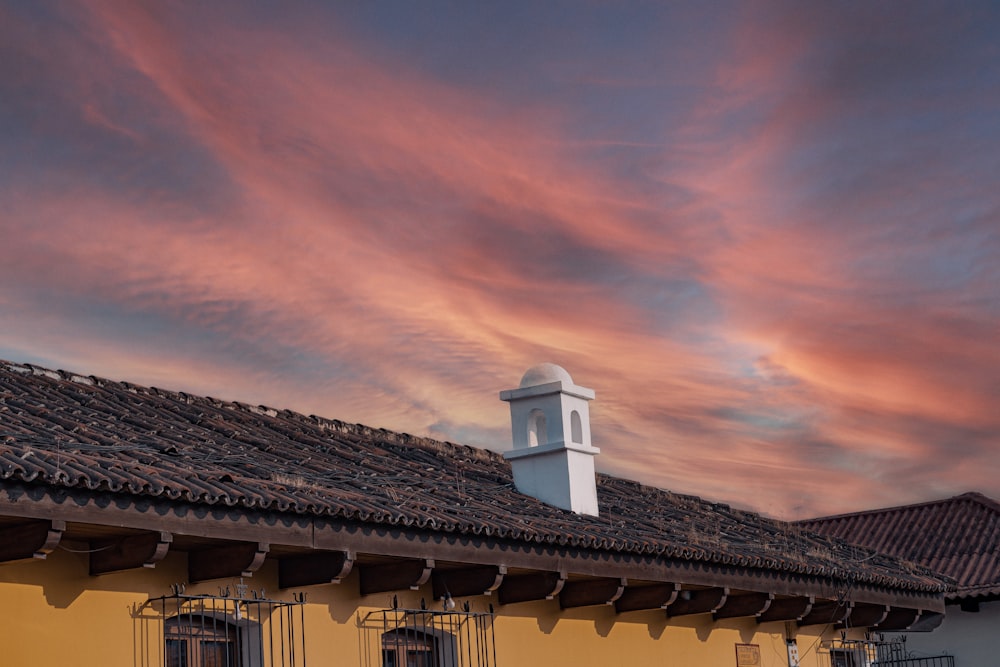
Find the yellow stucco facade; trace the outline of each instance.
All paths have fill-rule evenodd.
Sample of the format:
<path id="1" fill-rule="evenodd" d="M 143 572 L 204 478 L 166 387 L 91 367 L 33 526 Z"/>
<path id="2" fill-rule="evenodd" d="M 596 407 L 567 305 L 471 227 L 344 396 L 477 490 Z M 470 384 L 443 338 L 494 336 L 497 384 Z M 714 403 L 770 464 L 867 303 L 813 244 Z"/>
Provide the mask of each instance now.
<path id="1" fill-rule="evenodd" d="M 141 568 L 99 576 L 89 576 L 87 554 L 67 551 L 75 546 L 66 544 L 43 559 L 0 565 L 0 635 L 3 654 L 0 663 L 8 667 L 33 667 L 39 665 L 72 665 L 78 667 L 146 667 L 162 663 L 162 636 L 149 632 L 136 612 L 148 599 L 166 594 L 172 584 L 186 580 L 186 554 L 172 553 L 153 569 Z M 492 628 L 497 667 L 533 665 L 616 666 L 652 665 L 736 667 L 736 644 L 758 645 L 761 667 L 787 667 L 786 632 L 789 626 L 781 622 L 758 624 L 751 617 L 714 621 L 709 613 L 668 619 L 661 610 L 618 613 L 610 605 L 561 610 L 557 600 L 497 606 Z M 422 590 L 359 596 L 356 572 L 340 583 L 306 587 L 307 599 L 302 611 L 305 652 L 303 665 L 336 665 L 364 667 L 367 649 L 359 622 L 367 613 L 389 607 L 395 594 L 401 607 L 416 608 L 432 595 L 427 585 Z M 829 667 L 829 658 L 820 651 L 821 640 L 840 634 L 822 626 L 794 629 L 803 667 Z M 246 584 L 272 598 L 292 599 L 292 591 L 278 591 L 276 565 L 267 562 Z M 221 587 L 234 587 L 237 581 L 219 580 L 188 586 L 187 593 L 217 595 Z M 498 604 L 490 595 L 468 598 L 473 611 L 485 611 L 490 603 Z"/>

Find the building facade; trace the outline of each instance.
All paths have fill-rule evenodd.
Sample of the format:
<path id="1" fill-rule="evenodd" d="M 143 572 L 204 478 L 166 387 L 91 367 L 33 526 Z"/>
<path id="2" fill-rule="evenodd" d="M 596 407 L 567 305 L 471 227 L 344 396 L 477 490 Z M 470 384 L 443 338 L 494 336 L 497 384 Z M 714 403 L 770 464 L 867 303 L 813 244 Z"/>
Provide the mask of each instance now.
<path id="1" fill-rule="evenodd" d="M 395 666 L 634 665 L 776 665 L 829 666 L 838 642 L 896 630 L 936 627 L 941 622 L 947 586 L 927 570 L 756 514 L 589 471 L 577 458 L 596 456 L 584 418 L 589 395 L 558 367 L 541 369 L 510 392 L 516 444 L 523 412 L 526 454 L 506 455 L 272 408 L 235 403 L 0 361 L 0 601 L 2 664 L 148 667 Z M 566 473 L 568 510 L 558 497 L 536 498 L 517 461 L 557 459 L 527 466 L 530 476 Z"/>

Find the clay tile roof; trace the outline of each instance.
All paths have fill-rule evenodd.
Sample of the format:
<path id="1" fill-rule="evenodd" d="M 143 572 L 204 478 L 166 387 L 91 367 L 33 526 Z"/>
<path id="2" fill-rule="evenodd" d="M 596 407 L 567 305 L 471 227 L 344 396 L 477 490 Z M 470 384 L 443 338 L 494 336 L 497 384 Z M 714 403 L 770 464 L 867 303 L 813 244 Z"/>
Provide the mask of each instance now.
<path id="1" fill-rule="evenodd" d="M 597 479 L 601 517 L 580 516 L 542 503 L 515 490 L 509 464 L 495 452 L 260 406 L 230 402 L 0 361 L 0 481 L 70 487 L 196 503 L 261 509 L 555 545 L 722 564 L 737 567 L 828 577 L 905 590 L 942 593 L 948 585 L 927 570 L 748 512 L 605 475 Z"/>
<path id="2" fill-rule="evenodd" d="M 803 527 L 911 561 L 954 579 L 959 586 L 948 598 L 949 602 L 968 599 L 1000 597 L 1000 503 L 978 493 L 970 492 L 946 500 L 812 519 L 800 522 Z"/>

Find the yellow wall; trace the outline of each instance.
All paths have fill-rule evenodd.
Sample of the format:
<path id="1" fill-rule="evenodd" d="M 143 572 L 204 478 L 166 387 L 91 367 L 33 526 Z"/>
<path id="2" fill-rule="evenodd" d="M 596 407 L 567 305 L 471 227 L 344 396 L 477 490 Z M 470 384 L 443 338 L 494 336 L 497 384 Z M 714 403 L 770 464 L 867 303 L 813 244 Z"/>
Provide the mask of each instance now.
<path id="1" fill-rule="evenodd" d="M 144 667 L 137 645 L 138 625 L 131 610 L 150 598 L 168 594 L 170 585 L 186 578 L 186 555 L 173 552 L 153 570 L 141 569 L 95 577 L 88 576 L 87 555 L 58 549 L 45 560 L 0 565 L 0 665 L 7 667 Z M 749 619 L 735 619 L 713 623 L 708 614 L 667 620 L 662 612 L 632 612 L 615 616 L 612 607 L 591 607 L 560 612 L 557 601 L 542 601 L 498 607 L 494 630 L 498 667 L 532 667 L 536 665 L 563 665 L 604 667 L 645 665 L 735 667 L 735 643 L 757 643 L 761 649 L 761 667 L 787 666 L 784 623 L 758 625 Z M 331 665 L 362 666 L 362 634 L 357 623 L 367 612 L 389 607 L 393 593 L 376 594 L 359 600 L 357 572 L 341 584 L 306 587 L 305 628 L 308 667 Z M 797 635 L 803 667 L 828 667 L 826 656 L 817 656 L 820 628 L 809 628 Z M 247 584 L 273 598 L 290 599 L 290 591 L 278 591 L 275 564 L 270 560 Z M 422 591 L 398 593 L 400 606 L 417 607 L 421 596 L 431 600 L 429 586 Z M 219 594 L 219 587 L 237 582 L 216 581 L 188 587 L 187 593 Z M 470 598 L 474 611 L 486 611 L 490 597 Z"/>

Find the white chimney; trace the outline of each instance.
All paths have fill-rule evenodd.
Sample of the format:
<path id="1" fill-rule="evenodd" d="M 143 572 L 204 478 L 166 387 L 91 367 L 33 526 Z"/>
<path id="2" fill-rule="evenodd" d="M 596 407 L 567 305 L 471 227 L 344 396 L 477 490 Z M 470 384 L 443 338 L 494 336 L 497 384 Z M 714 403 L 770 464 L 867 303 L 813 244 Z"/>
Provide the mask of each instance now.
<path id="1" fill-rule="evenodd" d="M 555 364 L 544 363 L 530 369 L 523 375 L 519 388 L 500 392 L 500 399 L 510 403 L 514 449 L 503 454 L 511 463 L 515 485 L 520 492 L 552 505 L 581 514 L 597 516 L 598 512 L 594 458 L 601 451 L 591 445 L 589 402 L 595 398 L 594 390 L 576 385 L 567 371 Z"/>

